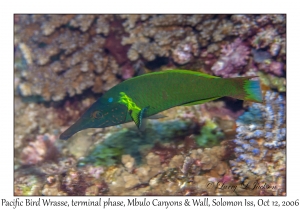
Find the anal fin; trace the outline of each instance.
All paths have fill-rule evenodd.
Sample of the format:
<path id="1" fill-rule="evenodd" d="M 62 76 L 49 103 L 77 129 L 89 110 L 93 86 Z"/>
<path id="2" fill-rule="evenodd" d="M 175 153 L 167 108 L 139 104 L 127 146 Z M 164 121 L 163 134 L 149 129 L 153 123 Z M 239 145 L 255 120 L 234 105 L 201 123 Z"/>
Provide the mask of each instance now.
<path id="1" fill-rule="evenodd" d="M 156 114 L 154 115 L 153 115 L 149 117 L 146 118 L 148 119 L 159 119 L 167 117 L 166 115 L 160 114 Z"/>

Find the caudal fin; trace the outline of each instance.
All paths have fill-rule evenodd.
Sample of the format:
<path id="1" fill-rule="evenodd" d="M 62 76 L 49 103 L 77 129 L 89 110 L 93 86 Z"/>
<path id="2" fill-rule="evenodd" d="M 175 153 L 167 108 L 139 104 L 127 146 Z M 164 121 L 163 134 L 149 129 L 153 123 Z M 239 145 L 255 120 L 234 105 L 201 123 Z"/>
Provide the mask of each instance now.
<path id="1" fill-rule="evenodd" d="M 256 102 L 262 102 L 263 100 L 262 93 L 259 80 L 249 80 L 254 77 L 241 77 L 237 78 L 230 78 L 238 87 L 239 90 L 237 95 L 232 95 L 232 97 L 237 98 L 243 100 L 251 101 Z"/>
<path id="2" fill-rule="evenodd" d="M 251 80 L 247 79 L 249 80 L 245 80 L 244 87 L 244 89 L 247 94 L 245 98 L 247 100 L 253 101 L 256 102 L 261 102 L 263 101 L 261 88 L 260 85 L 260 81 L 258 80 Z"/>

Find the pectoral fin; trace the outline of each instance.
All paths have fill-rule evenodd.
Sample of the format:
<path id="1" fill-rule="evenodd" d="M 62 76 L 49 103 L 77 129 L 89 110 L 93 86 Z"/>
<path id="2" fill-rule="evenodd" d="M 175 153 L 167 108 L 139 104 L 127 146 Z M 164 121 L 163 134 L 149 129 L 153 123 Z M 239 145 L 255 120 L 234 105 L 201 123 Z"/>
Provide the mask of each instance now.
<path id="1" fill-rule="evenodd" d="M 205 103 L 209 101 L 215 100 L 221 97 L 213 97 L 215 98 L 210 98 L 202 100 L 192 102 L 184 104 L 181 105 L 185 106 L 189 106 L 201 104 Z"/>
<path id="2" fill-rule="evenodd" d="M 167 117 L 166 115 L 160 114 L 156 114 L 154 115 L 153 115 L 149 117 L 146 118 L 148 119 L 159 119 Z"/>
<path id="3" fill-rule="evenodd" d="M 138 128 L 139 129 L 144 127 L 143 125 L 142 127 L 143 119 L 145 115 L 146 110 L 150 107 L 149 106 L 147 107 L 146 107 L 139 111 L 135 111 L 129 110 L 130 114 L 130 115 L 132 119 L 135 123 Z"/>

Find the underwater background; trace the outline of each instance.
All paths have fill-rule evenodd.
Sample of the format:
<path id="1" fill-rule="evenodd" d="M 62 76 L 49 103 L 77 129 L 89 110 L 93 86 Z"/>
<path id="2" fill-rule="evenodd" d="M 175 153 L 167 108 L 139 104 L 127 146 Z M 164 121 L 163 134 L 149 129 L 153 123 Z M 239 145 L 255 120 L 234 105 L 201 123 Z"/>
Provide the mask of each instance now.
<path id="1" fill-rule="evenodd" d="M 286 21 L 286 16 L 281 14 L 263 15 L 231 15 L 227 14 L 219 15 L 208 14 L 202 15 L 72 15 L 14 15 L 14 195 L 286 195 Z M 108 128 L 89 129 L 79 132 L 67 141 L 59 140 L 59 135 L 77 120 L 89 106 L 107 90 L 126 79 L 145 73 L 160 71 L 168 69 L 188 69 L 222 77 L 258 76 L 262 84 L 264 99 L 262 104 L 245 102 L 230 98 L 223 98 L 206 104 L 184 107 L 175 107 L 162 113 L 168 117 L 149 121 L 145 134 L 141 135 L 133 122 Z"/>

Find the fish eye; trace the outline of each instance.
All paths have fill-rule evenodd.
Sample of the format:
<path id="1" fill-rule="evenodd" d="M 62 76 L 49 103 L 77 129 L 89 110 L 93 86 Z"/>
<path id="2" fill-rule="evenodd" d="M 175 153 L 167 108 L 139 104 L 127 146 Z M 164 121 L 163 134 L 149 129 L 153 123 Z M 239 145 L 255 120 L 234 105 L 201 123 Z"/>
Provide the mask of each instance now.
<path id="1" fill-rule="evenodd" d="M 91 117 L 95 119 L 99 119 L 103 117 L 103 114 L 99 111 L 94 111 L 91 115 Z"/>
<path id="2" fill-rule="evenodd" d="M 113 98 L 111 96 L 108 100 L 108 102 L 111 102 L 109 103 L 113 102 Z"/>

